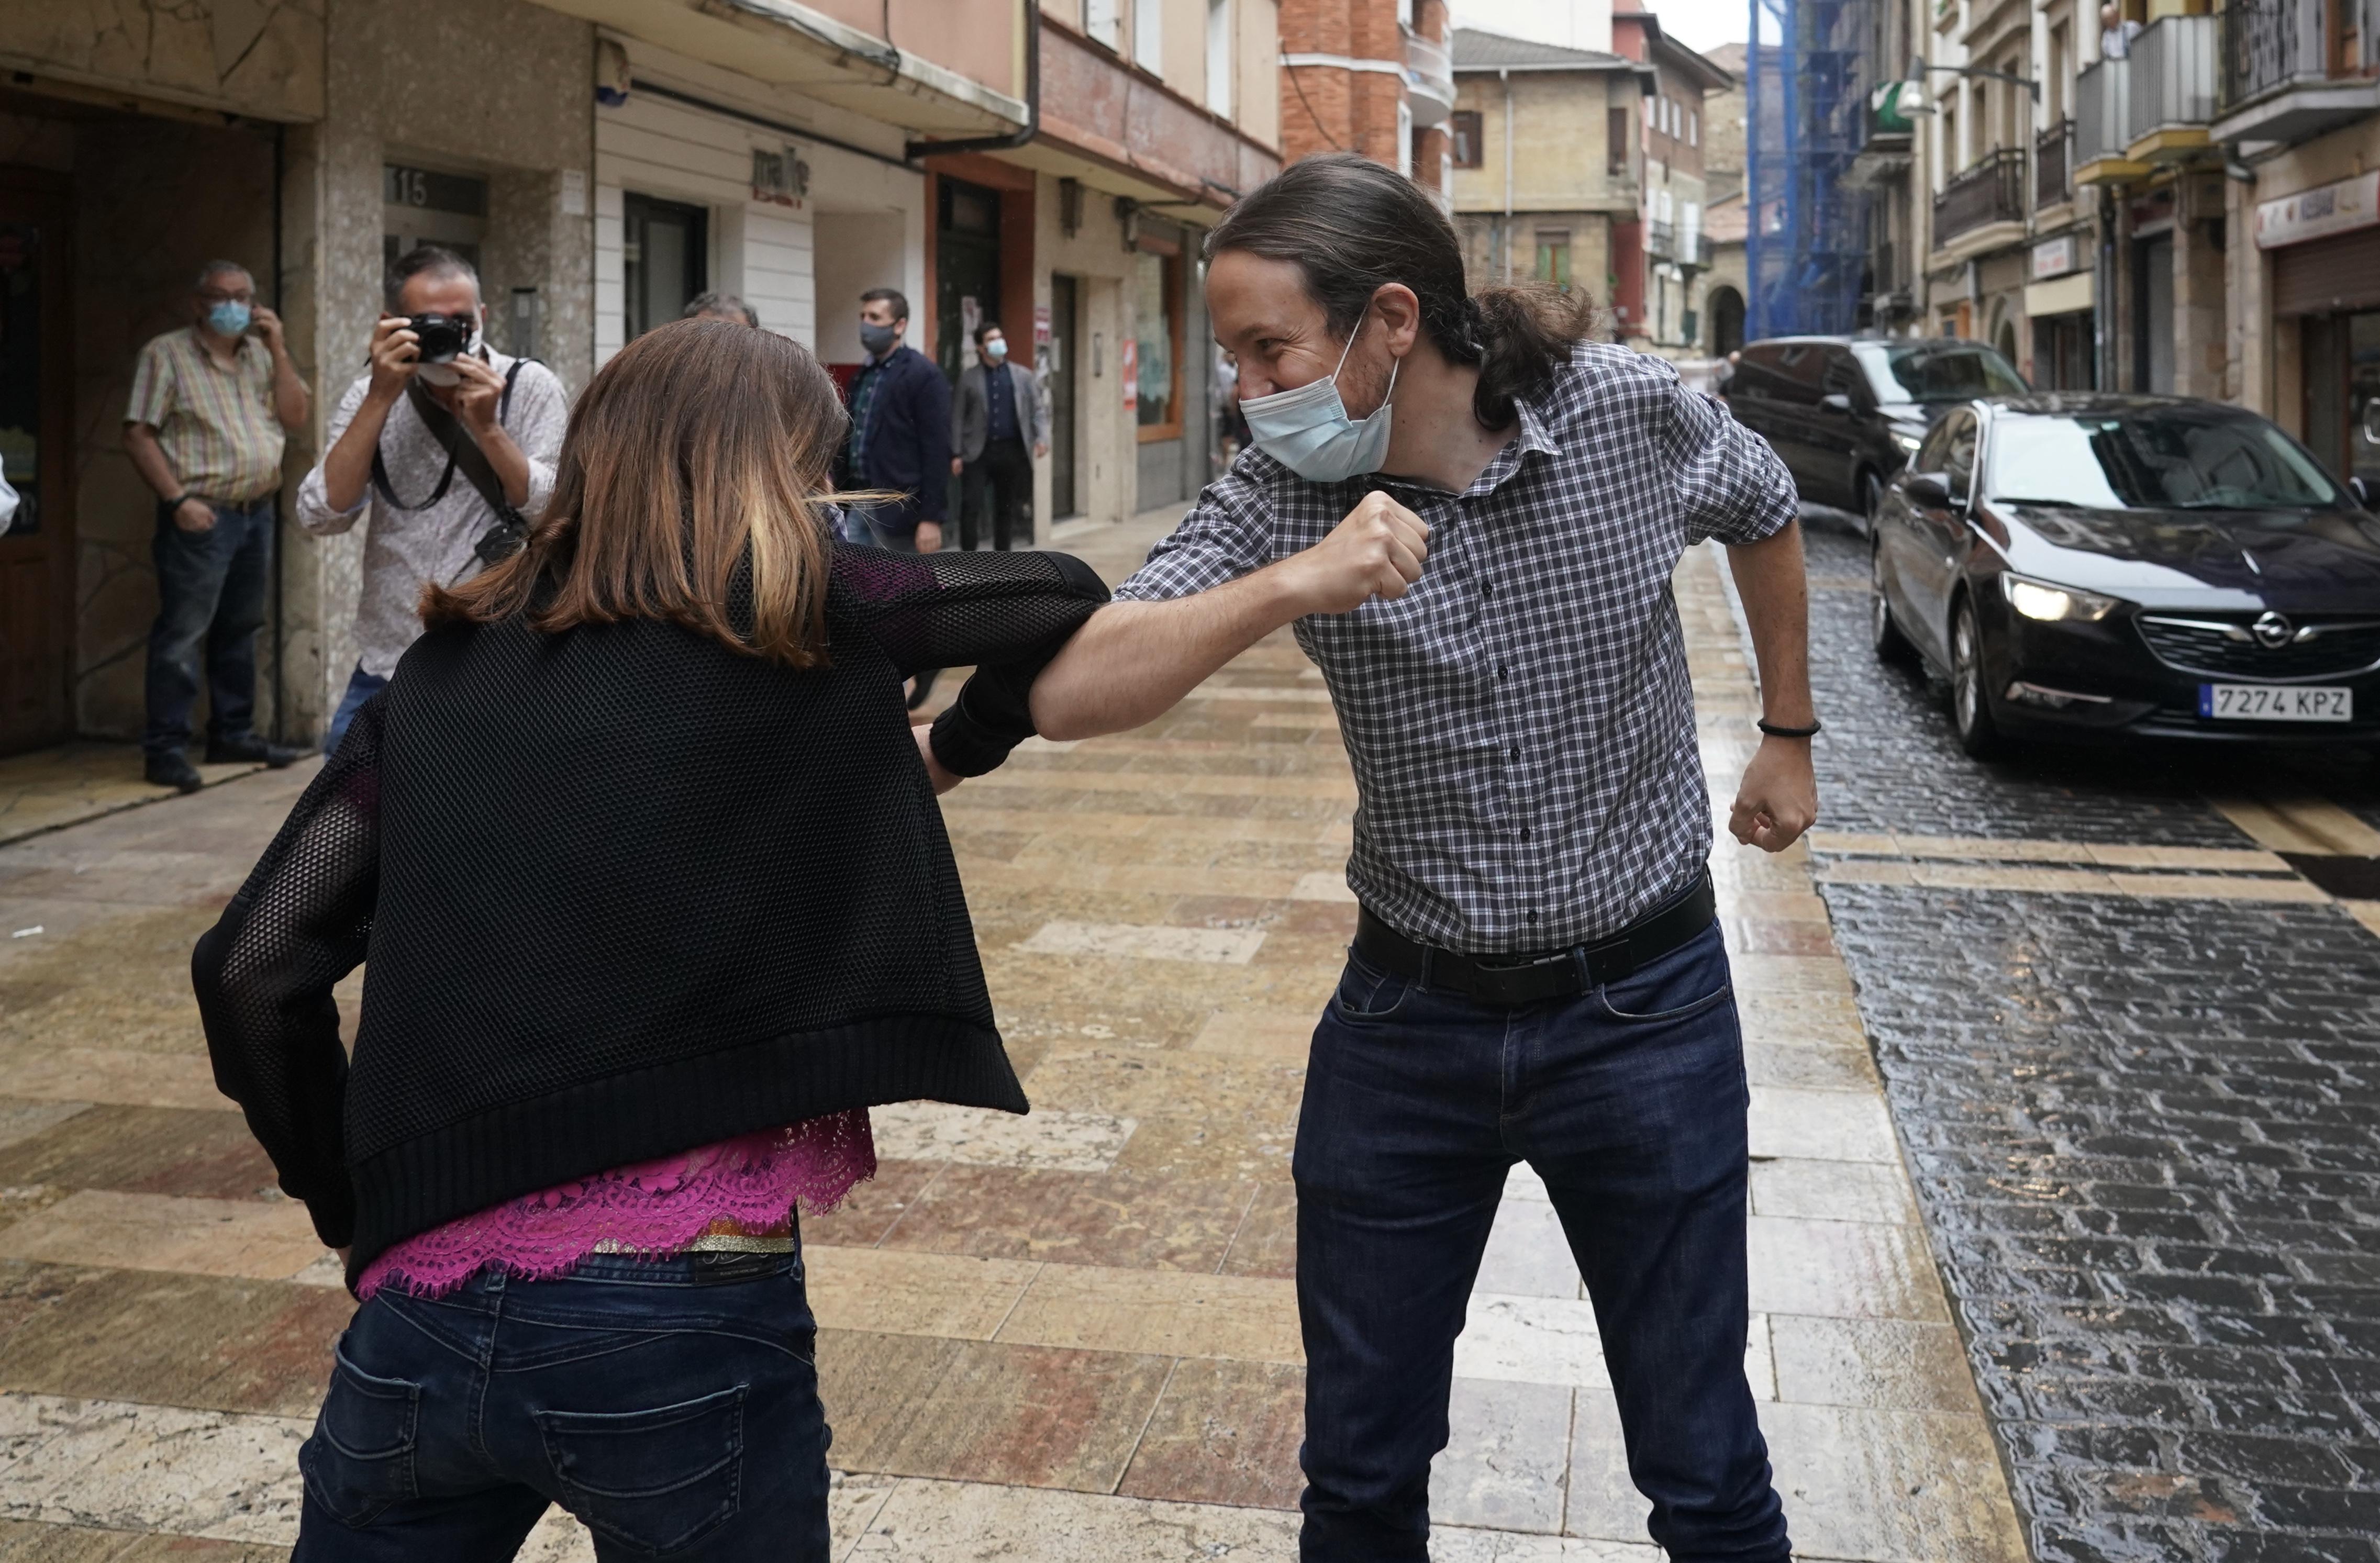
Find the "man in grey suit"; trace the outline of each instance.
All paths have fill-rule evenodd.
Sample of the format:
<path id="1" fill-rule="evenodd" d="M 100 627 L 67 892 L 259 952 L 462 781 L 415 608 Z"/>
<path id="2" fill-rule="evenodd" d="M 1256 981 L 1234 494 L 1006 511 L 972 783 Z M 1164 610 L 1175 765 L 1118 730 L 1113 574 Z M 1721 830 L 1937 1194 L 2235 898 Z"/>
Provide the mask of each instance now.
<path id="1" fill-rule="evenodd" d="M 1032 459 L 1048 454 L 1050 410 L 1044 388 L 1032 370 L 1008 362 L 1005 335 L 999 324 L 987 320 L 975 333 L 978 362 L 962 370 L 956 393 L 955 420 L 962 486 L 960 548 L 975 549 L 987 498 L 990 508 L 990 539 L 994 549 L 1007 551 L 1017 534 L 1031 544 Z"/>

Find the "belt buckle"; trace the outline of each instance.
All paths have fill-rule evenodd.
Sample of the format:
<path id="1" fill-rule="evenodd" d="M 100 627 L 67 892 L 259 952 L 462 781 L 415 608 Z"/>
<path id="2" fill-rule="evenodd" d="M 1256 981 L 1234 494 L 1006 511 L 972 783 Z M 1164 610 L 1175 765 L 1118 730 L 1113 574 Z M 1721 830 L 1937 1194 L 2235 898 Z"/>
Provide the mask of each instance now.
<path id="1" fill-rule="evenodd" d="M 1518 991 L 1527 975 L 1559 967 L 1572 967 L 1572 952 L 1564 951 L 1536 955 L 1526 960 L 1497 963 L 1475 961 L 1473 969 L 1481 980 L 1481 987 L 1490 991 L 1498 1001 L 1512 1004 L 1536 1002 L 1560 994 L 1560 985 L 1538 990 L 1536 985 L 1528 985 L 1525 991 Z"/>

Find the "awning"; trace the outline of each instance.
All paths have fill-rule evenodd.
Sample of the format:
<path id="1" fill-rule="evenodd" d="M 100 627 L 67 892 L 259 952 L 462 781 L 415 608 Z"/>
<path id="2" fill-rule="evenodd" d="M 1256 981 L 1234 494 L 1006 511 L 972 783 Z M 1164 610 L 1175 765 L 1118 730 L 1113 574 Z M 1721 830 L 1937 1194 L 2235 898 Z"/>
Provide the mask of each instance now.
<path id="1" fill-rule="evenodd" d="M 2091 310 L 2095 304 L 2094 273 L 2084 270 L 2045 282 L 2027 284 L 2023 296 L 2024 312 L 2032 318 Z"/>
<path id="2" fill-rule="evenodd" d="M 601 25 L 622 34 L 771 85 L 790 88 L 822 103 L 898 128 L 942 137 L 1002 133 L 1024 127 L 1029 115 L 1026 103 L 791 0 L 533 0 L 548 8 Z"/>

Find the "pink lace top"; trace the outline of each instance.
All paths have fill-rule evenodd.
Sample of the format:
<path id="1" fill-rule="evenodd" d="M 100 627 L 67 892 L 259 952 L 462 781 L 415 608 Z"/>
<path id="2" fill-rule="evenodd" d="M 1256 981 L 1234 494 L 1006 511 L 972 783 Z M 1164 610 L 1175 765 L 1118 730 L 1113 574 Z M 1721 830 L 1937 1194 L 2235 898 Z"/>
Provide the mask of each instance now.
<path id="1" fill-rule="evenodd" d="M 856 1183 L 874 1175 L 876 1161 L 868 1111 L 860 1108 L 723 1141 L 686 1153 L 624 1167 L 509 1201 L 405 1240 L 379 1255 L 358 1280 L 358 1295 L 365 1299 L 393 1281 L 405 1291 L 433 1296 L 453 1290 L 490 1265 L 528 1279 L 556 1276 L 598 1249 L 659 1257 L 683 1251 L 706 1233 L 783 1234 L 795 1207 L 820 1215 L 837 1206 Z"/>

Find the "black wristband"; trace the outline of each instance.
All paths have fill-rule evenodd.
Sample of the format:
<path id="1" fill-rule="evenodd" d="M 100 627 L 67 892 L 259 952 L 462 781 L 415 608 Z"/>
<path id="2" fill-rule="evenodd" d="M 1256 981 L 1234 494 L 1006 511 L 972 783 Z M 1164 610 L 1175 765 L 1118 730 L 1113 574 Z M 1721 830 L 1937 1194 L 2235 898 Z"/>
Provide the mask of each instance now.
<path id="1" fill-rule="evenodd" d="M 1805 739 L 1815 737 L 1822 731 L 1822 724 L 1814 720 L 1808 726 L 1795 727 L 1774 724 L 1764 718 L 1758 720 L 1755 724 L 1759 732 L 1767 736 L 1795 739 Z"/>
<path id="2" fill-rule="evenodd" d="M 194 497 L 189 491 L 186 491 L 176 497 L 164 502 L 169 510 L 176 510 L 183 503 Z"/>

